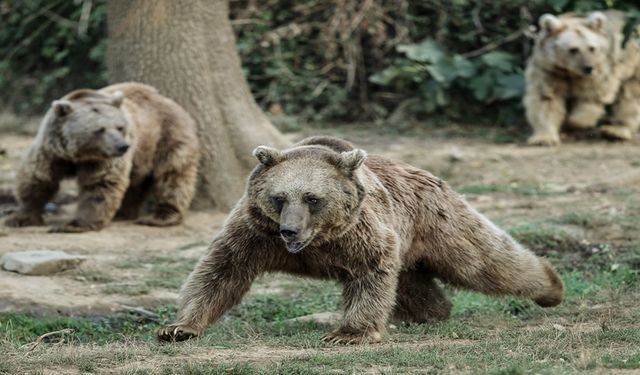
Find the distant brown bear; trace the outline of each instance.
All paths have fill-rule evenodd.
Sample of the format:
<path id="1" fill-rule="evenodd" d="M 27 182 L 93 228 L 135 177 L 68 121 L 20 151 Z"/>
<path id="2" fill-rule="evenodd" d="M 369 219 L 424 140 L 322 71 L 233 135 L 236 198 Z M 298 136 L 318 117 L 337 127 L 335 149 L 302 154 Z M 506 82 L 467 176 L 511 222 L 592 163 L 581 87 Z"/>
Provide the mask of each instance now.
<path id="1" fill-rule="evenodd" d="M 509 294 L 532 299 L 541 306 L 555 306 L 563 299 L 563 282 L 547 260 L 536 256 L 472 208 L 444 182 L 425 171 L 377 156 L 366 157 L 365 152 L 342 140 L 326 137 L 312 137 L 282 152 L 262 145 L 253 152 L 260 162 L 250 176 L 246 192 L 227 219 L 222 229 L 181 290 L 179 301 L 180 307 L 176 322 L 158 330 L 158 338 L 165 341 L 184 340 L 199 334 L 226 311 L 239 302 L 257 276 L 267 271 L 280 271 L 300 275 L 340 280 L 344 285 L 344 320 L 339 328 L 325 336 L 323 340 L 339 343 L 379 342 L 390 317 L 412 322 L 425 322 L 448 318 L 452 306 L 435 279 L 463 287 L 491 294 Z"/>
<path id="2" fill-rule="evenodd" d="M 166 226 L 179 224 L 193 197 L 197 175 L 199 156 L 199 148 L 195 122 L 186 111 L 173 101 L 161 95 L 152 87 L 137 83 L 123 83 L 106 87 L 98 91 L 83 89 L 74 91 L 54 102 L 42 121 L 37 135 L 18 171 L 16 195 L 21 208 L 5 222 L 9 226 L 43 225 L 43 207 L 56 193 L 63 178 L 76 176 L 80 191 L 77 211 L 74 219 L 67 224 L 51 229 L 60 232 L 80 232 L 100 229 L 109 224 L 116 213 L 122 218 L 136 219 L 146 194 L 151 190 L 155 196 L 156 206 L 152 215 L 138 220 L 141 225 Z"/>
<path id="3" fill-rule="evenodd" d="M 557 17 L 550 14 L 541 15 L 539 22 L 540 31 L 536 37 L 533 53 L 527 64 L 526 73 L 527 88 L 523 100 L 528 120 L 533 129 L 533 134 L 527 142 L 533 145 L 560 145 L 560 130 L 564 127 L 579 129 L 593 128 L 603 121 L 600 131 L 608 138 L 627 140 L 633 138 L 640 127 L 640 43 L 633 39 L 623 47 L 622 41 L 623 37 L 622 30 L 626 20 L 623 12 L 622 11 L 594 12 L 584 16 L 573 13 L 564 14 Z M 607 117 L 605 107 L 611 104 L 611 114 Z"/>

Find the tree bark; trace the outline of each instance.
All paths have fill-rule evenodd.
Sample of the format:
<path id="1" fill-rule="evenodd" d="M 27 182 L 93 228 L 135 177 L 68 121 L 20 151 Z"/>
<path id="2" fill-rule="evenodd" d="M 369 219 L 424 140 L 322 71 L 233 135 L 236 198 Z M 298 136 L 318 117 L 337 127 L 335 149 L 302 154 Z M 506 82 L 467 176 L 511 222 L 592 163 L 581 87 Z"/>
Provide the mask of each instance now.
<path id="1" fill-rule="evenodd" d="M 175 100 L 187 110 L 198 123 L 200 140 L 203 151 L 198 189 L 194 203 L 194 208 L 210 208 L 229 209 L 242 194 L 247 174 L 256 163 L 251 154 L 252 149 L 261 144 L 283 147 L 287 144 L 284 138 L 270 122 L 255 102 L 243 75 L 228 14 L 229 9 L 227 0 L 109 0 L 108 5 L 109 39 L 107 53 L 107 65 L 112 82 L 135 81 L 146 83 L 156 87 L 161 93 Z"/>

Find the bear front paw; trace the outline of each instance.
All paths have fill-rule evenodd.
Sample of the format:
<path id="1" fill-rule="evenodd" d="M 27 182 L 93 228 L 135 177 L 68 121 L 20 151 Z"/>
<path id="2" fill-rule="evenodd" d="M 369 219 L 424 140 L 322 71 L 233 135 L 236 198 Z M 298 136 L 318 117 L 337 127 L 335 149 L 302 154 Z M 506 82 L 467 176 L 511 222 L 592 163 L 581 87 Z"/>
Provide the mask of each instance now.
<path id="1" fill-rule="evenodd" d="M 169 226 L 177 225 L 181 223 L 183 219 L 182 214 L 177 209 L 170 205 L 166 204 L 159 204 L 152 216 L 148 216 L 141 218 L 136 221 L 137 224 L 162 227 Z"/>
<path id="2" fill-rule="evenodd" d="M 633 132 L 631 128 L 623 126 L 608 125 L 600 127 L 601 133 L 606 137 L 613 140 L 631 140 L 633 137 Z"/>
<path id="3" fill-rule="evenodd" d="M 344 328 L 340 328 L 330 333 L 329 333 L 322 337 L 322 341 L 334 344 L 342 344 L 353 345 L 369 343 L 377 343 L 381 341 L 382 336 L 380 332 L 372 330 L 359 331 L 349 330 Z"/>
<path id="4" fill-rule="evenodd" d="M 16 213 L 11 216 L 5 221 L 5 226 L 12 227 L 38 226 L 44 225 L 44 222 L 42 216 L 37 214 L 30 214 Z"/>
<path id="5" fill-rule="evenodd" d="M 151 216 L 147 216 L 139 219 L 134 222 L 137 224 L 151 226 L 162 227 L 178 225 L 182 222 L 182 217 L 178 214 L 168 217 L 159 217 L 155 215 Z"/>
<path id="6" fill-rule="evenodd" d="M 542 135 L 534 134 L 534 135 L 530 137 L 527 141 L 528 145 L 543 146 L 556 146 L 560 144 L 561 143 L 559 137 L 557 136 L 546 135 Z"/>
<path id="7" fill-rule="evenodd" d="M 184 341 L 198 336 L 199 335 L 198 331 L 188 326 L 182 325 L 175 324 L 162 327 L 157 331 L 156 336 L 159 341 L 168 342 L 173 342 Z"/>
<path id="8" fill-rule="evenodd" d="M 80 233 L 97 230 L 101 228 L 96 225 L 86 224 L 82 224 L 75 220 L 70 222 L 62 225 L 58 225 L 53 227 L 49 230 L 49 233 Z"/>

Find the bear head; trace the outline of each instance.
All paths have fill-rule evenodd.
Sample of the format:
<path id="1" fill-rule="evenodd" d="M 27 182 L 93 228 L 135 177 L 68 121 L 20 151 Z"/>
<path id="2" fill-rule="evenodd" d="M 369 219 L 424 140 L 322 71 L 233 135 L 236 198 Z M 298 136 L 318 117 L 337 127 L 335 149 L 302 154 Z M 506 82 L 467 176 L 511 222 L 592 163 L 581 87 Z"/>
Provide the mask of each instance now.
<path id="1" fill-rule="evenodd" d="M 610 43 L 605 29 L 606 17 L 602 12 L 594 12 L 585 17 L 559 17 L 549 14 L 542 15 L 539 20 L 540 33 L 539 40 L 539 52 L 544 63 L 551 70 L 575 76 L 588 76 L 595 73 L 607 64 L 610 47 Z"/>
<path id="2" fill-rule="evenodd" d="M 250 212 L 256 223 L 261 229 L 280 236 L 289 252 L 296 253 L 311 244 L 319 244 L 334 238 L 348 230 L 358 219 L 361 203 L 364 197 L 364 190 L 357 173 L 367 156 L 365 151 L 358 149 L 343 152 L 339 152 L 322 145 L 302 145 L 281 151 L 263 145 L 254 150 L 254 156 L 261 162 L 254 170 L 249 180 L 247 192 Z"/>
<path id="3" fill-rule="evenodd" d="M 106 94 L 91 90 L 77 90 L 67 95 L 62 99 L 53 101 L 48 114 L 52 119 L 49 123 L 49 139 L 65 158 L 75 161 L 98 161 L 121 156 L 125 154 L 130 146 L 132 136 L 131 125 L 121 107 L 124 97 L 123 93 L 119 91 L 112 94 Z"/>

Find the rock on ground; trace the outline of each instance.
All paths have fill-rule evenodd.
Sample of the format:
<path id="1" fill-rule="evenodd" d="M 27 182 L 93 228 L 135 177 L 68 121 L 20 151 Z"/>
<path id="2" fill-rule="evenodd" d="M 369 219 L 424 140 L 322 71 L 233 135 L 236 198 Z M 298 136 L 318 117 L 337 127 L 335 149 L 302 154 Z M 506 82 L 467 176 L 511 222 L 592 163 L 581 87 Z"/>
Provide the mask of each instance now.
<path id="1" fill-rule="evenodd" d="M 21 274 L 30 275 L 48 275 L 75 267 L 86 259 L 84 256 L 71 255 L 61 251 L 37 250 L 35 251 L 12 252 L 6 254 L 0 258 L 0 263 L 4 270 L 17 272 Z"/>
<path id="2" fill-rule="evenodd" d="M 335 312 L 320 312 L 322 313 L 317 313 L 298 317 L 286 320 L 289 322 L 313 322 L 323 324 L 332 324 L 337 322 L 342 319 L 342 314 Z"/>

